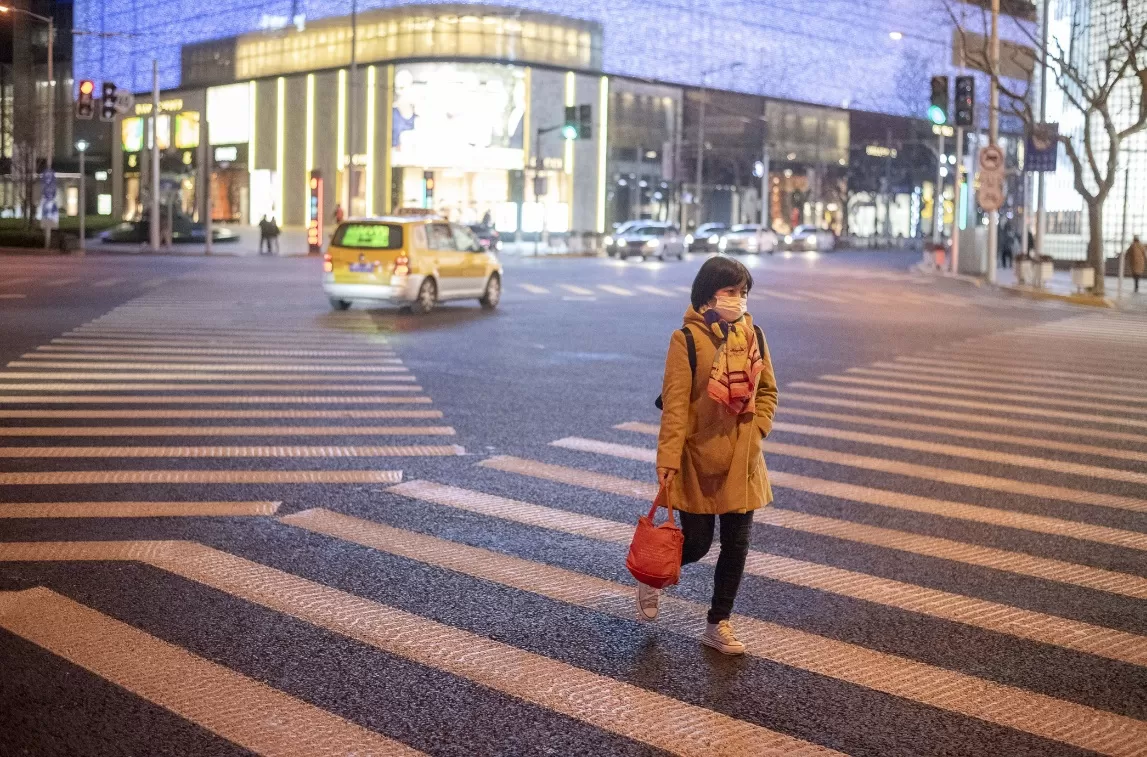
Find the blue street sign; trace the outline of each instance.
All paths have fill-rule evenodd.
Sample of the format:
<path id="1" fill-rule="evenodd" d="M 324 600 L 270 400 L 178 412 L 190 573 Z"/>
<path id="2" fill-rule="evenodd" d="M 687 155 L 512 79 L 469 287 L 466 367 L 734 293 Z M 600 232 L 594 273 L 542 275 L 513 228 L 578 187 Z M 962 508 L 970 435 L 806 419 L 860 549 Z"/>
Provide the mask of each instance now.
<path id="1" fill-rule="evenodd" d="M 1045 124 L 1036 124 L 1028 131 L 1025 146 L 1024 172 L 1056 172 L 1058 149 L 1058 123 L 1047 123 Z"/>

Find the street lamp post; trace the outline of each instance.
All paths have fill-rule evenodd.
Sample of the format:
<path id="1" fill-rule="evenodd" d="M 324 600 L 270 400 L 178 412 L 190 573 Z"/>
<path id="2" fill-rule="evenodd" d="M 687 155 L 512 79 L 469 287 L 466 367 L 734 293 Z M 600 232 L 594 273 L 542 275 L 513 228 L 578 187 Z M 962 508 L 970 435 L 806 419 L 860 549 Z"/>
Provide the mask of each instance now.
<path id="1" fill-rule="evenodd" d="M 89 144 L 87 140 L 80 139 L 76 142 L 75 147 L 79 154 L 79 170 L 80 176 L 79 199 L 79 245 L 78 249 L 81 255 L 85 252 L 86 248 L 86 181 L 85 158 Z"/>
<path id="2" fill-rule="evenodd" d="M 56 93 L 54 75 L 54 21 L 52 17 L 38 14 L 27 10 L 6 5 L 0 5 L 0 13 L 16 13 L 24 15 L 47 24 L 48 28 L 47 47 L 47 71 L 49 92 L 47 125 L 48 137 L 48 151 L 46 157 L 46 164 L 49 169 L 53 166 L 54 141 L 55 99 Z"/>
<path id="3" fill-rule="evenodd" d="M 707 88 L 708 77 L 716 73 L 739 68 L 743 66 L 743 62 L 738 61 L 702 72 L 701 78 L 702 82 L 700 94 L 699 119 L 694 202 L 696 210 L 695 222 L 699 226 L 701 222 L 703 187 L 703 174 Z"/>

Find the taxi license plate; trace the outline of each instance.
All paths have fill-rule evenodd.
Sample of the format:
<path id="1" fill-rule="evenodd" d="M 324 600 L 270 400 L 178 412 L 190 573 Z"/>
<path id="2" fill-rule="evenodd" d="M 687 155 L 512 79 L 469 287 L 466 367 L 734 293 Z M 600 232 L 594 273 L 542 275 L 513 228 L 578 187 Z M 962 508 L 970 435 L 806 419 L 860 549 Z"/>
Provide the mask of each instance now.
<path id="1" fill-rule="evenodd" d="M 350 271 L 360 273 L 369 273 L 373 272 L 374 268 L 373 264 L 369 263 L 351 263 L 349 266 Z"/>

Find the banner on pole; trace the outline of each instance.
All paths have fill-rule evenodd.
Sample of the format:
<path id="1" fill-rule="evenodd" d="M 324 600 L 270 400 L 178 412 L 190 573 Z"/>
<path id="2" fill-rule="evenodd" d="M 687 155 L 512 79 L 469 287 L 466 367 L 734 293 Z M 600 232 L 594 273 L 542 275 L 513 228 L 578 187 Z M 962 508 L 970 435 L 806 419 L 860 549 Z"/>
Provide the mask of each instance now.
<path id="1" fill-rule="evenodd" d="M 1027 132 L 1025 146 L 1024 172 L 1056 172 L 1058 151 L 1058 123 L 1042 123 L 1033 125 Z"/>

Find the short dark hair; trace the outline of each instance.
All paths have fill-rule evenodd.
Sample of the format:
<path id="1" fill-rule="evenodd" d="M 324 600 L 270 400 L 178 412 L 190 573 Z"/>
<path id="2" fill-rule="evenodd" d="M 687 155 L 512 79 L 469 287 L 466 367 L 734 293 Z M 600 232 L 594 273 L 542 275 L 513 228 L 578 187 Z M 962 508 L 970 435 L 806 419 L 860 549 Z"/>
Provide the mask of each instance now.
<path id="1" fill-rule="evenodd" d="M 747 268 L 739 261 L 722 255 L 718 255 L 707 260 L 698 271 L 693 283 L 691 293 L 691 305 L 698 311 L 712 299 L 719 290 L 733 286 L 743 285 L 750 291 L 753 285 L 753 277 Z"/>

